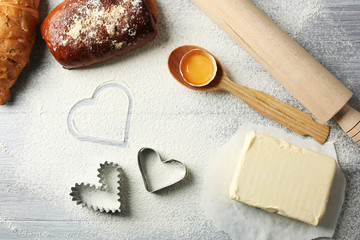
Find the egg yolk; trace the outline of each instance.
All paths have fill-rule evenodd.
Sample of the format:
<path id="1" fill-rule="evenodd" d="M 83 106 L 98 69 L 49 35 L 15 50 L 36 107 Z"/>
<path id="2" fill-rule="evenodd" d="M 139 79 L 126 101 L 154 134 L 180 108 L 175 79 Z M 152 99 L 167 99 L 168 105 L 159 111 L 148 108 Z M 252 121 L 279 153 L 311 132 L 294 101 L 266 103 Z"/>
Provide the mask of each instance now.
<path id="1" fill-rule="evenodd" d="M 200 51 L 193 51 L 184 56 L 180 68 L 184 79 L 189 83 L 193 85 L 198 86 L 205 85 L 211 81 L 214 75 L 215 68 L 210 58 L 204 52 Z"/>

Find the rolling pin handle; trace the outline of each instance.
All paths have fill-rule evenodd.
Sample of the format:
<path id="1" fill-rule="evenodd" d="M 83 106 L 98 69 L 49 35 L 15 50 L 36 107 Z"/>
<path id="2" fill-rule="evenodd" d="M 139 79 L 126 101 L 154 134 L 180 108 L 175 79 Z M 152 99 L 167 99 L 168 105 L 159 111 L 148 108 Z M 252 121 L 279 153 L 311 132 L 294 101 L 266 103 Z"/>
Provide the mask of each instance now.
<path id="1" fill-rule="evenodd" d="M 360 112 L 348 105 L 345 105 L 334 117 L 334 118 L 349 137 L 353 140 L 359 145 L 360 145 Z"/>

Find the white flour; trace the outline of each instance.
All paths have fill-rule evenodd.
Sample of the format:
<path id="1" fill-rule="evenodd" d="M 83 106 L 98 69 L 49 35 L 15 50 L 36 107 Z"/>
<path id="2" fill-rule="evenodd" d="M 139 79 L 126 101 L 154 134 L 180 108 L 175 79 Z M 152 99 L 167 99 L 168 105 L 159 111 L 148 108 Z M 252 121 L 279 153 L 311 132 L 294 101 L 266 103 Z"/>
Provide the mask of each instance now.
<path id="1" fill-rule="evenodd" d="M 0 149 L 3 153 L 4 154 L 9 156 L 12 157 L 16 156 L 17 152 L 15 149 L 10 149 L 8 145 L 6 143 L 2 142 L 0 142 Z"/>
<path id="2" fill-rule="evenodd" d="M 86 105 L 81 105 L 74 113 L 71 123 L 76 130 L 82 135 L 88 138 L 95 138 L 104 139 L 106 141 L 125 142 L 125 128 L 128 116 L 129 105 L 130 103 L 129 99 L 125 92 L 122 89 L 113 87 L 104 89 L 97 94 L 96 99 L 92 99 L 87 102 Z M 110 98 L 112 102 L 108 102 Z"/>
<path id="3" fill-rule="evenodd" d="M 317 16 L 321 7 L 320 1 L 304 1 L 301 3 L 295 3 L 292 1 L 272 0 L 274 1 L 255 1 L 258 7 L 264 10 L 268 15 L 271 18 L 278 24 L 287 32 L 295 38 L 305 27 L 310 26 L 312 22 Z"/>
<path id="4" fill-rule="evenodd" d="M 265 125 L 278 125 L 255 112 L 234 96 L 219 92 L 201 93 L 184 88 L 173 79 L 169 73 L 166 64 L 167 57 L 173 48 L 186 44 L 194 44 L 204 47 L 217 56 L 234 81 L 265 92 L 302 109 L 304 108 L 257 64 L 233 41 L 208 18 L 197 9 L 190 1 L 174 1 L 158 0 L 159 16 L 159 35 L 155 41 L 124 56 L 84 69 L 66 71 L 53 58 L 42 40 L 35 47 L 31 65 L 22 76 L 26 79 L 17 87 L 15 103 L 0 109 L 0 113 L 19 114 L 13 126 L 19 126 L 18 138 L 23 140 L 24 148 L 14 147 L 19 156 L 15 171 L 17 182 L 12 188 L 22 186 L 40 201 L 49 202 L 62 218 L 84 221 L 74 223 L 79 225 L 79 233 L 73 235 L 69 234 L 56 237 L 118 239 L 122 238 L 137 239 L 155 238 L 160 239 L 176 239 L 193 238 L 218 239 L 227 237 L 224 233 L 216 231 L 209 221 L 204 218 L 199 204 L 204 168 L 217 150 L 233 135 L 244 120 Z M 133 93 L 134 105 L 128 148 L 121 148 L 79 141 L 70 134 L 67 127 L 67 119 L 69 111 L 75 103 L 92 95 L 97 86 L 109 80 L 124 82 Z M 70 200 L 70 188 L 76 183 L 84 182 L 97 183 L 97 171 L 99 164 L 106 161 L 118 163 L 125 171 L 126 179 L 124 186 L 128 211 L 122 216 L 99 214 L 80 207 Z M 158 194 L 150 194 L 145 190 L 137 163 L 137 151 L 143 147 L 151 147 L 159 151 L 165 159 L 173 158 L 182 161 L 188 167 L 190 174 L 183 182 Z M 320 0 L 298 1 L 288 0 L 258 1 L 254 1 L 293 36 L 301 36 L 303 28 L 311 25 L 313 21 L 328 21 L 325 16 L 319 18 L 319 14 L 323 9 Z M 112 115 L 105 112 L 96 121 L 108 124 L 96 129 L 89 128 L 92 123 L 84 119 L 87 132 L 93 134 L 103 131 L 114 135 L 122 133 Z M 103 106 L 111 106 L 117 100 L 111 94 L 101 100 Z M 342 138 L 337 127 L 330 139 L 335 140 Z M 62 1 L 48 1 L 49 11 Z M 0 148 L 10 154 L 9 148 L 3 143 Z M 348 147 L 348 153 L 356 154 L 357 149 Z M 5 227 L 11 231 L 12 223 L 6 222 Z"/>
<path id="5" fill-rule="evenodd" d="M 149 149 L 146 149 L 141 152 L 139 159 L 139 163 L 141 167 L 142 171 L 143 177 L 146 181 L 148 190 L 152 192 L 152 191 L 159 190 L 176 183 L 183 179 L 186 174 L 186 169 L 178 162 L 173 161 L 165 163 L 162 161 L 167 161 L 159 158 L 162 158 L 155 152 Z"/>

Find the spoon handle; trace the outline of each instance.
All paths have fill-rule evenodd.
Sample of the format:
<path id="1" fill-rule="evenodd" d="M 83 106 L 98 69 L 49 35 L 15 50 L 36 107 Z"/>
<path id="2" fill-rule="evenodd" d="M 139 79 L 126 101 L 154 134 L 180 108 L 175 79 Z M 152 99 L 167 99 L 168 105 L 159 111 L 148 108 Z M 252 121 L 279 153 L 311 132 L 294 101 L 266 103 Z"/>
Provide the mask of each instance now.
<path id="1" fill-rule="evenodd" d="M 322 145 L 328 137 L 330 128 L 329 126 L 320 124 L 313 120 L 311 116 L 263 92 L 251 89 L 233 82 L 225 75 L 220 83 L 218 87 L 223 90 L 229 92 L 238 97 L 256 111 L 273 120 L 293 131 L 303 136 L 311 136 Z"/>

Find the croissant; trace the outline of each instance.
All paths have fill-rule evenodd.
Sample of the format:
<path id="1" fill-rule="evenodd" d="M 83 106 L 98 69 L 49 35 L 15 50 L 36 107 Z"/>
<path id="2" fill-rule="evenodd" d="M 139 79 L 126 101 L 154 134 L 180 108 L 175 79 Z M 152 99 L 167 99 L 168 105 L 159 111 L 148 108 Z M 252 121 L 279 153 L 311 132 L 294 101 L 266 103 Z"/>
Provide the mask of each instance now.
<path id="1" fill-rule="evenodd" d="M 10 88 L 13 86 L 22 70 L 27 65 L 35 40 L 39 15 L 37 10 L 39 5 L 40 0 L 0 0 L 0 105 L 4 105 L 10 98 Z"/>

